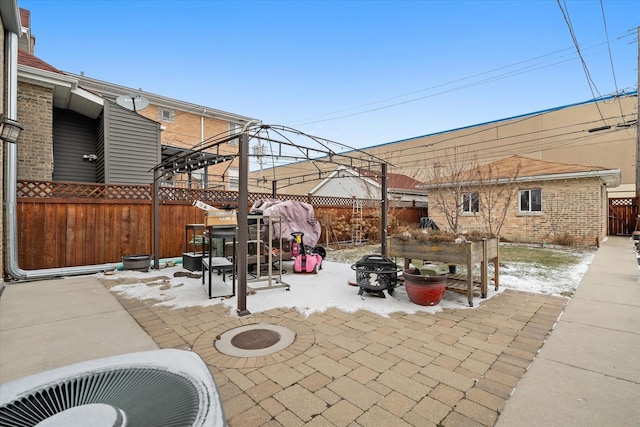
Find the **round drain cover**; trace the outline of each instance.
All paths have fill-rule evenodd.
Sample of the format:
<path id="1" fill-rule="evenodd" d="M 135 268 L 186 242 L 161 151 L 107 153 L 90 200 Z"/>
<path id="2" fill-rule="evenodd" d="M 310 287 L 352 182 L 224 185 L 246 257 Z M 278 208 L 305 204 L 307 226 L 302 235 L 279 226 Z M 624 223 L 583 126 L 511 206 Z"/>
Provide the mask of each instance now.
<path id="1" fill-rule="evenodd" d="M 234 347 L 247 350 L 254 350 L 267 348 L 272 346 L 278 342 L 281 337 L 279 333 L 275 331 L 267 329 L 253 329 L 237 334 L 231 339 L 231 343 Z"/>
<path id="2" fill-rule="evenodd" d="M 247 325 L 232 329 L 220 335 L 220 337 L 214 344 L 217 350 L 227 355 L 237 357 L 254 357 L 268 355 L 283 350 L 293 343 L 295 339 L 295 333 L 291 330 L 283 326 L 270 324 L 255 324 L 251 325 Z"/>

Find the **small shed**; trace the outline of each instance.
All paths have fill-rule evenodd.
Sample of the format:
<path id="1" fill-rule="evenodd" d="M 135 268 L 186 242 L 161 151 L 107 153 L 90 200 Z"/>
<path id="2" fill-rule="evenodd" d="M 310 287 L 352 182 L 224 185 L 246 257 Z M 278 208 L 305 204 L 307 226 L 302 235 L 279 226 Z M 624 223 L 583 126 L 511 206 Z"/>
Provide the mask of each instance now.
<path id="1" fill-rule="evenodd" d="M 348 197 L 375 199 L 380 199 L 382 186 L 381 181 L 382 175 L 373 173 L 369 170 L 348 167 L 340 165 L 308 193 L 315 196 Z M 426 191 L 415 187 L 422 183 L 404 174 L 387 173 L 387 196 L 389 200 L 412 201 L 427 203 Z"/>

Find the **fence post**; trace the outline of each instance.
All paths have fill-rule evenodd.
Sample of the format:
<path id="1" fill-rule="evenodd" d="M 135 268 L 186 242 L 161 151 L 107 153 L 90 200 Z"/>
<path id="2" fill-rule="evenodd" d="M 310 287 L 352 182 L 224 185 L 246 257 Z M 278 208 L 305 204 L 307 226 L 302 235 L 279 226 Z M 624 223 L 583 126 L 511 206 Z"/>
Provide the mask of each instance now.
<path id="1" fill-rule="evenodd" d="M 160 248 L 159 209 L 160 204 L 159 199 L 160 195 L 159 188 L 160 179 L 161 177 L 159 168 L 154 169 L 154 180 L 151 186 L 153 205 L 152 209 L 153 225 L 153 232 L 152 236 L 153 248 L 154 270 L 160 270 L 159 259 Z"/>

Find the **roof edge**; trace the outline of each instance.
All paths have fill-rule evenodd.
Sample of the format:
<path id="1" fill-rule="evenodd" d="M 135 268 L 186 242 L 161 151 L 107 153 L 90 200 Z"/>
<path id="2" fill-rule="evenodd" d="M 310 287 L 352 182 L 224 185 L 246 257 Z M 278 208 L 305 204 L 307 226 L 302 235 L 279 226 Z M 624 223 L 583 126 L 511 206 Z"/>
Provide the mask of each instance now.
<path id="1" fill-rule="evenodd" d="M 578 179 L 595 177 L 600 179 L 605 186 L 613 188 L 620 186 L 621 180 L 621 169 L 605 169 L 603 170 L 563 173 L 542 175 L 521 177 L 511 180 L 507 178 L 503 178 L 495 180 L 491 180 L 490 185 L 496 184 L 519 183 L 559 180 L 564 179 Z M 420 184 L 416 188 L 425 189 L 431 189 L 444 187 L 447 188 L 453 186 L 453 183 L 440 183 L 438 184 Z M 463 181 L 454 185 L 465 186 L 471 186 L 480 184 L 480 181 Z"/>
<path id="2" fill-rule="evenodd" d="M 64 71 L 65 74 L 76 78 L 81 86 L 114 96 L 127 95 L 135 93 L 145 97 L 159 105 L 190 112 L 213 118 L 223 119 L 226 121 L 234 122 L 243 124 L 258 119 L 227 112 L 213 108 L 187 102 L 149 92 L 120 85 Z"/>
<path id="3" fill-rule="evenodd" d="M 476 128 L 482 126 L 505 122 L 512 120 L 520 119 L 526 117 L 535 116 L 578 106 L 586 105 L 626 96 L 638 96 L 638 90 L 608 95 L 593 99 L 564 105 L 508 117 L 469 125 L 435 132 L 383 143 L 367 147 L 366 150 L 371 149 L 378 148 L 393 144 L 404 142 L 455 132 L 462 130 Z"/>

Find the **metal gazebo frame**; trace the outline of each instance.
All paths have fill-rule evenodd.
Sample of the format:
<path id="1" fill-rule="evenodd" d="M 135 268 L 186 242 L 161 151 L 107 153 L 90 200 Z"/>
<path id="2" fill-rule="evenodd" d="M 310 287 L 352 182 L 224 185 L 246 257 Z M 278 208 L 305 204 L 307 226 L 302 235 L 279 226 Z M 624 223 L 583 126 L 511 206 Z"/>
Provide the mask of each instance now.
<path id="1" fill-rule="evenodd" d="M 241 133 L 233 135 L 216 136 L 190 149 L 185 150 L 167 158 L 153 168 L 154 178 L 153 205 L 154 267 L 159 268 L 160 235 L 159 230 L 159 187 L 163 177 L 183 173 L 187 173 L 220 163 L 233 161 L 237 156 L 239 160 L 239 176 L 238 213 L 239 223 L 246 222 L 249 214 L 248 195 L 249 157 L 270 156 L 264 153 L 250 154 L 250 141 L 267 142 L 271 147 L 271 156 L 291 162 L 311 162 L 318 171 L 316 179 L 321 179 L 324 172 L 316 165 L 320 163 L 328 163 L 370 170 L 374 167 L 379 167 L 381 179 L 381 253 L 387 255 L 387 168 L 389 164 L 385 160 L 366 152 L 346 145 L 308 134 L 283 125 L 267 125 L 254 121 L 246 124 Z M 250 314 L 246 305 L 247 289 L 248 231 L 247 227 L 238 227 L 237 247 L 238 269 L 237 313 L 241 316 Z M 222 153 L 221 145 L 238 140 L 238 153 Z M 307 173 L 298 177 L 287 177 L 288 186 L 297 178 L 302 182 L 310 180 Z M 272 179 L 272 195 L 276 198 L 278 179 Z M 296 144 L 295 140 L 305 140 L 305 145 Z"/>

